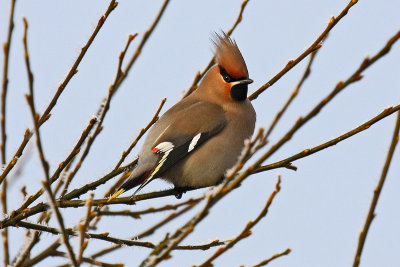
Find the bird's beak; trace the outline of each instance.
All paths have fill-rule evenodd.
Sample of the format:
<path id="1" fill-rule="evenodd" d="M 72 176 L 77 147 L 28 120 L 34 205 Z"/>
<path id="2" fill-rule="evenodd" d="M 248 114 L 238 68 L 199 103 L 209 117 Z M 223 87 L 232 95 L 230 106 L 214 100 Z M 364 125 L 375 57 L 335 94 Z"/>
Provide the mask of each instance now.
<path id="1" fill-rule="evenodd" d="M 234 82 L 230 83 L 232 84 L 232 86 L 239 84 L 249 84 L 253 83 L 253 80 L 251 79 L 244 79 L 242 80 L 241 80 Z"/>

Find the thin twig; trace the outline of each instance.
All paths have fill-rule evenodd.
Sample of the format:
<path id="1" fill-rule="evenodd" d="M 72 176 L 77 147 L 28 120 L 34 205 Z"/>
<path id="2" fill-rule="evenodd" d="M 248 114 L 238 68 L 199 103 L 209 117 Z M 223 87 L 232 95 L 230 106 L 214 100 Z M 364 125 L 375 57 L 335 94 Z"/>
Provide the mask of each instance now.
<path id="1" fill-rule="evenodd" d="M 131 217 L 135 219 L 140 219 L 142 214 L 143 215 L 148 214 L 152 214 L 163 211 L 171 210 L 175 210 L 182 206 L 188 205 L 191 204 L 196 203 L 203 199 L 203 197 L 198 197 L 200 198 L 194 198 L 196 199 L 191 198 L 185 201 L 177 203 L 178 204 L 168 204 L 158 208 L 154 208 L 152 207 L 144 210 L 138 211 L 132 211 L 128 209 L 120 211 L 96 211 L 96 215 L 99 216 L 127 216 Z"/>
<path id="2" fill-rule="evenodd" d="M 123 151 L 120 159 L 114 168 L 114 170 L 118 169 L 125 160 L 132 150 L 136 145 L 138 142 L 150 128 L 153 124 L 157 122 L 159 118 L 159 114 L 166 101 L 165 97 L 161 102 L 158 108 L 151 121 L 147 124 L 145 128 L 142 128 L 140 132 L 136 138 L 131 144 L 127 150 Z M 126 173 L 120 177 L 114 184 L 114 185 L 110 187 L 104 195 L 106 197 L 110 196 L 111 194 L 115 192 L 118 187 L 129 177 L 129 175 L 125 175 Z"/>
<path id="3" fill-rule="evenodd" d="M 42 182 L 44 187 L 49 195 L 51 206 L 56 216 L 58 222 L 60 226 L 61 232 L 63 235 L 63 241 L 66 247 L 71 261 L 74 266 L 78 266 L 76 259 L 71 246 L 68 239 L 65 228 L 62 216 L 56 205 L 54 196 L 50 185 L 50 181 L 49 166 L 44 154 L 41 141 L 39 129 L 39 116 L 36 112 L 34 101 L 34 95 L 33 84 L 34 78 L 31 70 L 29 56 L 27 44 L 27 35 L 28 23 L 24 17 L 24 36 L 23 40 L 25 52 L 25 59 L 28 76 L 29 86 L 29 94 L 25 95 L 31 110 L 34 126 L 39 154 L 39 157 L 45 174 L 46 180 Z"/>
<path id="4" fill-rule="evenodd" d="M 150 228 L 135 236 L 131 239 L 136 239 L 138 240 L 150 235 L 154 233 L 155 231 L 171 221 L 176 218 L 190 210 L 199 202 L 195 202 L 195 203 L 190 204 L 186 207 L 178 212 L 174 212 L 170 213 L 167 217 L 163 219 L 159 222 L 152 226 Z M 115 250 L 120 248 L 123 244 L 119 244 L 105 249 L 103 249 L 93 254 L 91 257 L 94 258 L 101 256 L 102 256 Z M 221 243 L 217 243 L 221 245 L 223 244 Z"/>
<path id="5" fill-rule="evenodd" d="M 148 236 L 152 234 L 158 229 L 162 226 L 176 218 L 190 210 L 198 204 L 198 202 L 196 202 L 186 206 L 186 207 L 181 210 L 177 212 L 173 212 L 171 213 L 165 218 L 148 229 L 137 235 L 138 238 L 142 238 Z"/>
<path id="6" fill-rule="evenodd" d="M 29 231 L 30 235 L 32 235 L 31 239 L 29 243 L 25 248 L 25 249 L 20 252 L 18 258 L 16 258 L 16 262 L 12 265 L 15 267 L 20 267 L 29 256 L 31 251 L 33 247 L 39 240 L 40 232 L 38 231 Z"/>
<path id="7" fill-rule="evenodd" d="M 362 231 L 361 231 L 357 248 L 353 265 L 353 267 L 357 267 L 359 266 L 363 249 L 368 232 L 373 220 L 376 216 L 375 211 L 384 183 L 386 179 L 387 175 L 393 156 L 396 146 L 399 140 L 400 122 L 400 112 L 398 112 L 397 117 L 396 124 L 395 126 L 391 143 L 381 175 L 379 182 L 376 188 L 375 188 L 369 211 Z"/>
<path id="8" fill-rule="evenodd" d="M 84 130 L 81 135 L 78 141 L 70 153 L 65 160 L 61 162 L 56 170 L 52 175 L 50 178 L 50 182 L 51 184 L 55 182 L 59 177 L 63 170 L 79 152 L 81 146 L 95 124 L 97 120 L 94 118 L 92 119 L 91 119 L 88 125 Z M 39 189 L 34 195 L 30 195 L 18 210 L 11 212 L 10 218 L 11 217 L 16 216 L 28 208 L 28 206 L 40 197 L 43 193 L 43 188 Z"/>
<path id="9" fill-rule="evenodd" d="M 174 196 L 180 192 L 174 189 L 167 190 L 159 191 L 156 192 L 146 193 L 138 195 L 133 199 L 131 197 L 117 198 L 110 201 L 108 198 L 100 199 L 96 199 L 92 201 L 92 206 L 101 206 L 119 204 L 125 204 L 132 205 L 140 201 L 157 198 L 169 196 Z M 45 203 L 39 203 L 31 208 L 27 208 L 23 210 L 18 210 L 15 215 L 11 216 L 0 221 L 0 229 L 2 229 L 11 226 L 15 226 L 20 221 L 24 219 L 45 211 L 49 210 L 49 204 Z M 73 191 L 70 194 L 72 195 L 67 195 L 62 198 L 57 203 L 58 207 L 62 208 L 75 207 L 79 207 L 84 206 L 86 202 L 83 200 L 69 200 L 69 197 L 73 198 L 77 195 L 81 195 L 83 191 L 88 192 L 93 185 L 89 183 L 88 187 L 84 187 Z M 126 167 L 120 167 L 116 173 L 114 171 L 113 176 L 109 174 L 102 178 L 112 179 L 109 177 L 113 177 L 124 171 Z M 189 191 L 198 189 L 188 189 Z"/>
<path id="10" fill-rule="evenodd" d="M 197 72 L 192 84 L 189 89 L 185 94 L 184 97 L 190 95 L 193 91 L 197 89 L 199 81 L 202 79 L 207 72 L 215 63 L 215 59 L 213 56 L 205 68 L 201 72 L 199 71 Z M 226 33 L 229 37 L 230 36 L 242 20 L 243 16 L 243 13 L 246 6 L 250 0 L 246 0 L 242 2 L 240 10 L 236 20 L 235 21 L 233 25 Z"/>
<path id="11" fill-rule="evenodd" d="M 275 186 L 275 190 L 271 193 L 267 201 L 265 206 L 261 212 L 259 214 L 255 220 L 253 220 L 249 221 L 242 231 L 233 240 L 228 242 L 226 246 L 219 248 L 218 250 L 199 266 L 199 267 L 203 267 L 212 266 L 212 261 L 227 251 L 240 241 L 245 238 L 246 238 L 252 234 L 251 230 L 261 219 L 267 215 L 270 206 L 271 206 L 272 202 L 281 189 L 280 184 L 281 180 L 279 175 L 278 178 L 277 182 Z"/>
<path id="12" fill-rule="evenodd" d="M 33 134 L 29 129 L 26 129 L 22 142 L 15 153 L 13 157 L 9 162 L 5 168 L 0 176 L 0 184 L 2 184 L 9 173 L 16 164 L 23 152 L 23 151 L 28 143 Z"/>
<path id="13" fill-rule="evenodd" d="M 105 267 L 122 267 L 125 265 L 121 263 L 119 264 L 112 264 L 103 262 L 89 258 L 85 257 L 82 257 L 82 262 L 88 263 L 93 265 Z M 55 250 L 51 252 L 51 256 L 67 257 L 66 253 L 59 251 Z M 71 264 L 67 264 L 58 266 L 59 267 L 69 267 L 70 265 Z"/>
<path id="14" fill-rule="evenodd" d="M 122 239 L 111 237 L 105 234 L 94 234 L 88 233 L 87 235 L 91 238 L 98 239 L 110 242 L 117 244 L 123 244 L 129 246 L 139 246 L 149 248 L 155 248 L 155 245 L 150 242 L 143 242 L 127 239 Z M 190 245 L 178 246 L 173 249 L 180 250 L 206 250 L 212 247 L 217 246 L 223 245 L 226 243 L 223 241 L 213 241 L 209 243 L 201 245 Z"/>
<path id="15" fill-rule="evenodd" d="M 366 57 L 355 72 L 345 81 L 340 81 L 331 92 L 327 97 L 326 97 L 319 103 L 304 117 L 300 117 L 295 123 L 292 127 L 278 142 L 271 146 L 269 150 L 261 157 L 260 156 L 259 160 L 256 162 L 261 164 L 287 142 L 291 139 L 294 134 L 304 125 L 310 120 L 316 116 L 335 96 L 349 86 L 349 85 L 362 79 L 363 76 L 361 74 L 369 67 L 389 52 L 391 48 L 394 44 L 400 37 L 400 31 L 387 41 L 387 42 L 383 48 L 376 54 L 371 58 Z M 258 168 L 259 166 L 255 167 Z"/>
<path id="16" fill-rule="evenodd" d="M 50 205 L 55 215 L 60 227 L 60 231 L 62 235 L 62 238 L 63 242 L 67 249 L 68 254 L 72 264 L 77 267 L 78 265 L 77 261 L 72 248 L 69 242 L 69 239 L 67 231 L 60 211 L 59 210 L 53 193 L 48 180 L 46 181 L 42 181 L 42 183 L 48 194 L 50 201 Z M 57 232 L 59 231 L 58 229 Z"/>
<path id="17" fill-rule="evenodd" d="M 274 163 L 258 167 L 258 168 L 254 169 L 252 173 L 257 173 L 277 168 L 285 167 L 289 164 L 294 161 L 311 155 L 322 150 L 335 145 L 340 142 L 341 142 L 354 135 L 366 130 L 371 126 L 381 120 L 400 110 L 400 105 L 398 105 L 393 107 L 389 107 L 379 114 L 366 122 L 352 130 L 329 141 L 317 146 L 310 148 L 305 149 L 298 153 L 292 156 Z"/>
<path id="18" fill-rule="evenodd" d="M 25 153 L 25 155 L 20 159 L 20 163 L 13 172 L 8 178 L 7 181 L 9 186 L 13 186 L 19 178 L 21 178 L 24 171 L 28 164 L 26 164 L 31 158 L 33 153 L 33 149 L 28 149 Z"/>
<path id="19" fill-rule="evenodd" d="M 101 16 L 96 27 L 93 32 L 89 39 L 85 45 L 82 49 L 76 60 L 71 68 L 63 82 L 61 83 L 51 101 L 39 120 L 39 127 L 47 120 L 50 118 L 50 113 L 52 109 L 56 104 L 60 96 L 73 76 L 78 72 L 77 68 L 82 60 L 93 41 L 109 15 L 114 9 L 117 5 L 116 0 L 112 0 L 105 14 Z M 6 177 L 10 170 L 14 167 L 18 160 L 20 155 L 22 155 L 23 151 L 32 135 L 30 133 L 28 129 L 25 133 L 24 138 L 19 147 L 12 160 L 8 163 L 6 168 L 0 176 L 0 185 Z"/>
<path id="20" fill-rule="evenodd" d="M 283 106 L 277 113 L 275 116 L 273 121 L 267 130 L 265 138 L 268 139 L 269 136 L 284 113 L 288 108 L 298 94 L 304 82 L 309 76 L 311 72 L 311 66 L 314 60 L 316 53 L 320 50 L 315 50 L 317 51 L 312 52 L 309 59 L 308 63 L 303 74 L 295 88 L 286 102 Z"/>
<path id="21" fill-rule="evenodd" d="M 108 181 L 114 177 L 130 169 L 135 165 L 137 164 L 137 159 L 135 159 L 135 160 L 128 164 L 117 169 L 113 170 L 99 179 L 91 183 L 85 185 L 80 188 L 75 189 L 60 198 L 62 200 L 67 200 L 79 197 L 84 194 L 91 190 L 95 189 L 99 186 L 106 183 Z"/>
<path id="22" fill-rule="evenodd" d="M 34 76 L 31 69 L 28 48 L 27 40 L 28 24 L 27 20 L 23 17 L 24 27 L 24 35 L 23 39 L 24 51 L 24 55 L 27 73 L 28 77 L 29 93 L 25 95 L 27 101 L 31 111 L 36 138 L 36 142 L 38 150 L 39 156 L 40 161 L 45 174 L 46 180 L 50 180 L 49 169 L 49 165 L 44 155 L 40 132 L 39 131 L 39 119 L 40 115 L 36 111 L 34 97 L 34 91 L 33 87 L 34 81 Z"/>
<path id="23" fill-rule="evenodd" d="M 116 86 L 117 82 L 121 77 L 125 75 L 122 71 L 121 68 L 125 55 L 131 43 L 135 38 L 137 34 L 133 35 L 129 35 L 127 42 L 124 49 L 119 56 L 119 61 L 117 69 L 116 75 L 113 82 L 110 86 L 108 91 L 108 95 L 103 102 L 100 109 L 100 116 L 99 116 L 96 128 L 93 133 L 88 139 L 86 146 L 83 150 L 82 154 L 78 162 L 73 170 L 69 174 L 65 182 L 63 190 L 60 196 L 64 196 L 67 192 L 70 183 L 80 169 L 94 142 L 97 136 L 99 135 L 103 128 L 103 123 L 106 115 L 110 107 L 111 99 L 115 94 L 117 90 Z"/>
<path id="24" fill-rule="evenodd" d="M 176 247 L 177 247 L 180 242 L 194 230 L 194 226 L 200 222 L 209 212 L 209 210 L 215 202 L 213 202 L 211 197 L 209 197 L 204 208 L 184 225 L 177 230 L 172 236 L 167 235 L 165 239 L 159 243 L 149 255 L 149 256 L 144 259 L 140 265 L 141 266 L 154 266 L 166 259 L 169 258 L 169 253 Z"/>
<path id="25" fill-rule="evenodd" d="M 309 47 L 301 54 L 294 60 L 289 60 L 285 67 L 280 71 L 266 83 L 257 90 L 251 95 L 249 97 L 250 101 L 256 99 L 259 95 L 276 82 L 285 74 L 300 62 L 307 56 L 321 47 L 321 42 L 333 28 L 348 12 L 352 6 L 356 4 L 359 0 L 351 0 L 347 5 L 340 13 L 337 17 L 333 16 L 325 29 Z"/>
<path id="26" fill-rule="evenodd" d="M 187 205 L 192 205 L 192 208 L 197 203 L 203 199 L 203 196 L 195 199 L 191 199 L 172 205 L 169 204 L 159 208 L 150 208 L 145 210 L 134 212 L 127 210 L 119 212 L 105 211 L 98 211 L 97 214 L 100 215 L 123 215 L 125 214 L 131 216 L 136 219 L 141 217 L 139 215 L 148 214 L 153 214 L 153 213 L 167 210 L 172 209 L 176 209 L 182 206 Z M 171 221 L 186 212 L 188 210 L 182 210 L 177 213 L 173 213 L 169 215 L 164 219 L 160 222 L 146 230 L 140 234 L 134 237 L 135 239 L 142 238 L 154 232 L 158 228 Z M 112 247 L 100 250 L 99 252 L 94 253 L 91 257 L 93 258 L 98 257 L 115 250 L 122 246 L 121 245 L 117 245 Z"/>
<path id="27" fill-rule="evenodd" d="M 124 73 L 115 84 L 115 91 L 120 86 L 127 76 L 132 67 L 141 53 L 148 39 L 151 35 L 158 24 L 161 18 L 165 12 L 167 6 L 170 0 L 165 0 L 162 5 L 156 17 L 151 25 L 148 30 L 147 29 L 143 35 L 142 39 L 137 48 L 135 52 L 125 68 L 123 72 Z"/>
<path id="28" fill-rule="evenodd" d="M 90 220 L 93 216 L 91 209 L 92 209 L 92 205 L 91 205 L 93 198 L 93 192 L 89 197 L 87 201 L 87 211 L 85 219 L 83 224 L 78 224 L 79 236 L 79 248 L 80 246 L 77 262 L 79 266 L 82 260 L 83 254 L 83 253 L 87 246 L 88 242 L 89 241 L 85 241 L 85 234 L 88 228 Z"/>
<path id="29" fill-rule="evenodd" d="M 71 79 L 78 71 L 78 67 L 83 58 L 103 25 L 112 11 L 117 7 L 118 3 L 114 0 L 112 0 L 109 5 L 105 13 L 100 18 L 93 32 L 85 45 L 81 49 L 81 51 L 74 63 L 63 82 L 59 86 L 54 96 L 46 109 L 43 113 L 39 121 L 39 126 L 42 125 L 46 118 L 50 113 L 53 108 L 56 104 L 58 99 L 67 85 Z"/>
<path id="30" fill-rule="evenodd" d="M 1 97 L 1 155 L 1 160 L 3 166 L 6 162 L 6 138 L 7 140 L 6 131 L 6 99 L 9 79 L 8 81 L 8 73 L 10 53 L 11 44 L 14 26 L 14 13 L 16 0 L 11 0 L 11 6 L 9 16 L 9 22 L 8 26 L 7 39 L 5 43 L 3 43 L 4 58 L 3 73 L 3 79 Z"/>
<path id="31" fill-rule="evenodd" d="M 276 259 L 282 256 L 288 255 L 291 251 L 291 249 L 287 248 L 289 249 L 287 249 L 281 253 L 276 254 L 271 257 L 268 259 L 264 260 L 257 264 L 252 267 L 259 267 L 267 265 L 267 264 Z"/>
<path id="32" fill-rule="evenodd" d="M 101 234 L 93 233 L 85 233 L 85 238 L 91 238 L 105 241 L 117 244 L 123 244 L 129 246 L 135 246 L 147 248 L 155 248 L 155 245 L 153 243 L 146 241 L 140 241 L 129 239 L 116 238 L 109 235 L 109 233 L 99 233 Z M 58 229 L 51 227 L 39 224 L 31 223 L 25 221 L 21 221 L 18 226 L 20 227 L 51 233 L 55 235 L 59 235 L 60 233 Z M 179 246 L 174 249 L 181 250 L 205 250 L 212 247 L 222 245 L 226 243 L 225 241 L 215 240 L 209 243 L 200 245 L 189 245 Z M 65 229 L 67 235 L 76 236 L 79 234 L 72 229 L 68 228 L 69 229 Z"/>
<path id="33" fill-rule="evenodd" d="M 54 242 L 40 253 L 36 256 L 26 261 L 21 265 L 24 267 L 29 267 L 35 265 L 46 258 L 52 255 L 51 253 L 57 249 L 60 245 L 60 243 L 58 239 Z"/>
<path id="34" fill-rule="evenodd" d="M 55 203 L 55 199 L 51 189 L 50 184 L 49 166 L 44 154 L 40 135 L 39 128 L 39 116 L 36 112 L 34 101 L 34 95 L 33 84 L 34 78 L 33 74 L 31 70 L 28 50 L 27 43 L 27 36 L 28 24 L 26 19 L 24 17 L 24 37 L 23 39 L 25 55 L 25 59 L 28 76 L 29 86 L 29 94 L 26 94 L 26 98 L 32 114 L 33 121 L 36 137 L 36 143 L 38 148 L 39 156 L 46 177 L 46 181 L 43 181 L 43 184 L 48 193 L 53 210 L 56 215 L 58 221 L 60 225 L 61 231 L 63 234 L 63 240 L 64 242 L 71 260 L 74 266 L 78 266 L 72 248 L 69 243 L 67 235 L 65 233 L 65 229 L 62 216 L 57 207 Z"/>
<path id="35" fill-rule="evenodd" d="M 33 215 L 37 214 L 41 212 L 46 211 L 50 208 L 49 207 L 48 205 L 43 203 L 40 203 L 35 206 L 29 209 L 27 209 L 16 215 L 6 219 L 2 219 L 4 220 L 0 222 L 0 228 L 2 229 L 10 226 L 14 226 L 20 221 Z"/>
<path id="36" fill-rule="evenodd" d="M 115 169 L 119 168 L 131 151 L 136 145 L 141 138 L 155 122 L 157 122 L 160 113 L 167 99 L 165 98 L 163 98 L 156 112 L 151 120 L 146 126 L 145 128 L 142 128 L 140 132 L 133 142 L 131 144 L 127 150 L 123 152 L 120 159 L 114 168 Z"/>
<path id="37" fill-rule="evenodd" d="M 3 229 L 1 232 L 2 237 L 3 241 L 3 252 L 4 262 L 5 266 L 8 266 L 9 262 L 9 246 L 8 229 Z M 7 183 L 5 183 L 2 185 L 2 189 L 0 193 L 0 198 L 2 205 L 2 210 L 3 214 L 7 214 L 8 209 L 7 206 L 7 194 L 6 196 L 7 188 Z"/>
<path id="38" fill-rule="evenodd" d="M 0 146 L 1 154 L 1 163 L 3 167 L 6 163 L 6 142 L 7 138 L 6 131 L 6 99 L 8 87 L 8 72 L 9 64 L 10 50 L 14 25 L 14 13 L 16 0 L 11 0 L 11 7 L 10 11 L 7 38 L 6 42 L 3 44 L 4 56 L 3 75 L 3 79 L 1 95 L 1 134 L 1 142 Z M 8 230 L 4 229 L 1 233 L 3 240 L 3 247 L 4 263 L 6 267 L 9 263 L 9 247 Z M 1 193 L 2 212 L 6 215 L 8 211 L 7 204 L 7 183 L 3 182 L 0 195 Z"/>

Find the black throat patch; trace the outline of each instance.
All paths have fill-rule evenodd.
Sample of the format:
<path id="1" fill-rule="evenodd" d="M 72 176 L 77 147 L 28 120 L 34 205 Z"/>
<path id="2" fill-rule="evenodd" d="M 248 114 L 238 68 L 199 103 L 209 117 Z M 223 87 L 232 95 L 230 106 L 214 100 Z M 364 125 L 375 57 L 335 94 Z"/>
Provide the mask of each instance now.
<path id="1" fill-rule="evenodd" d="M 231 89 L 230 94 L 232 98 L 233 99 L 237 101 L 243 101 L 247 98 L 248 88 L 248 84 L 235 84 Z"/>

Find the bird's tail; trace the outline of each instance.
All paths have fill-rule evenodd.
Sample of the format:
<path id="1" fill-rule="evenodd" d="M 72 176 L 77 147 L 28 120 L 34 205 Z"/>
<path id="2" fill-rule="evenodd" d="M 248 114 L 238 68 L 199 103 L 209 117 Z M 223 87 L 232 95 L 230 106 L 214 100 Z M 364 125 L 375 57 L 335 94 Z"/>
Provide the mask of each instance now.
<path id="1" fill-rule="evenodd" d="M 107 200 L 110 201 L 115 198 L 116 198 L 123 193 L 139 185 L 143 185 L 151 173 L 151 169 L 150 171 L 145 171 L 142 173 L 133 177 L 130 177 L 125 183 L 121 185 L 117 192 L 116 192 Z M 135 195 L 142 187 L 142 186 L 138 188 L 133 195 Z"/>

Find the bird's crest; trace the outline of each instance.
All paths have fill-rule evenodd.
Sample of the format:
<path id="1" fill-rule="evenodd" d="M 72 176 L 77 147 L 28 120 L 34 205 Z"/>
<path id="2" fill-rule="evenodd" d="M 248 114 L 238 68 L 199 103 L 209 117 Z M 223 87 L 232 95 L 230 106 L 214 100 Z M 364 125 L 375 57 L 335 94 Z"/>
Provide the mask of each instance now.
<path id="1" fill-rule="evenodd" d="M 230 38 L 226 33 L 222 32 L 222 34 L 215 33 L 213 40 L 212 40 L 215 46 L 215 57 L 217 64 L 223 67 L 228 73 L 230 75 L 235 78 L 248 78 L 248 72 L 246 64 L 240 51 L 235 41 Z"/>

